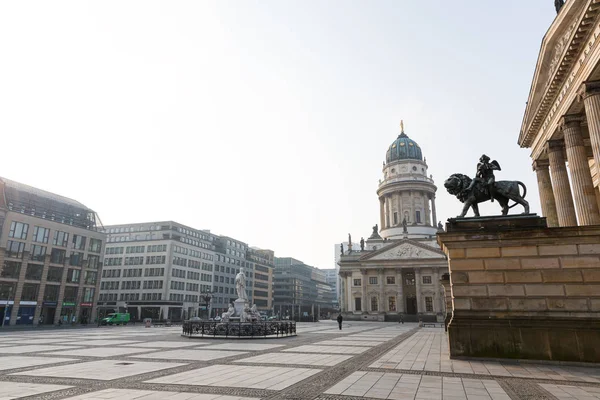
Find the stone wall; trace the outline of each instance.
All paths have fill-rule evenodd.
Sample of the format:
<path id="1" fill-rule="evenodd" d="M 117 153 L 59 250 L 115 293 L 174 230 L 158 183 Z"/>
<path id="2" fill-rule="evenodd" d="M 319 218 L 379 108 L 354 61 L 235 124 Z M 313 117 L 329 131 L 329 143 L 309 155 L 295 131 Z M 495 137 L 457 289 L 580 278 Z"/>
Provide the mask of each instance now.
<path id="1" fill-rule="evenodd" d="M 558 228 L 546 228 L 544 218 L 530 217 L 474 218 L 451 220 L 447 226 L 447 232 L 438 235 L 438 240 L 449 259 L 453 313 L 448 329 L 451 356 L 498 357 L 600 362 L 600 298 L 600 226 Z"/>

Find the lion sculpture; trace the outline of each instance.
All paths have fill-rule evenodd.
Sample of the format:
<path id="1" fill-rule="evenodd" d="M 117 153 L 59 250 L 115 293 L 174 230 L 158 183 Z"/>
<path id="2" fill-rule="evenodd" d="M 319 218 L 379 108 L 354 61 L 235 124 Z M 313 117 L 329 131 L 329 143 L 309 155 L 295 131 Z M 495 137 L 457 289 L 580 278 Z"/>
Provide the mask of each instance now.
<path id="1" fill-rule="evenodd" d="M 458 218 L 466 217 L 465 216 L 471 207 L 476 217 L 480 217 L 478 206 L 479 203 L 490 200 L 489 190 L 483 182 L 478 180 L 470 191 L 469 189 L 472 179 L 464 174 L 453 174 L 443 183 L 449 193 L 456 196 L 464 205 L 462 212 Z M 494 193 L 493 198 L 498 201 L 502 208 L 502 215 L 507 215 L 510 208 L 520 204 L 524 207 L 524 214 L 529 214 L 529 203 L 525 200 L 526 190 L 525 185 L 519 181 L 496 181 L 494 184 Z M 514 201 L 515 203 L 509 207 L 508 201 Z M 523 187 L 523 195 L 521 195 L 519 187 Z"/>

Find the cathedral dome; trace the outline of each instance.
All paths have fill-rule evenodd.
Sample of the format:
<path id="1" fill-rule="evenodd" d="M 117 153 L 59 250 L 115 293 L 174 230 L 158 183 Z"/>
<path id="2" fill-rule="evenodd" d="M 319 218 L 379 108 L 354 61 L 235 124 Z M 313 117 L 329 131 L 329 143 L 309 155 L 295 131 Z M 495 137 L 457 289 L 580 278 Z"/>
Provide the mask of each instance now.
<path id="1" fill-rule="evenodd" d="M 401 160 L 423 160 L 422 152 L 418 144 L 407 136 L 403 131 L 395 141 L 391 144 L 386 153 L 386 163 Z"/>

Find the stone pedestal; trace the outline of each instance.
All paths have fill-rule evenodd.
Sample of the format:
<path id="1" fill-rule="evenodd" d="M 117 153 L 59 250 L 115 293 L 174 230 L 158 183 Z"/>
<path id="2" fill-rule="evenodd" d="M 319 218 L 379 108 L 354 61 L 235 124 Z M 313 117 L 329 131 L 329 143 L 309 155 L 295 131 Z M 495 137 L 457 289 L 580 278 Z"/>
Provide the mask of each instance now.
<path id="1" fill-rule="evenodd" d="M 240 317 L 241 317 L 245 307 L 249 305 L 248 301 L 243 299 L 238 299 L 234 301 L 235 317 L 239 318 Z"/>
<path id="2" fill-rule="evenodd" d="M 600 226 L 547 228 L 545 218 L 530 215 L 516 216 L 451 219 L 446 226 L 446 233 L 438 233 L 438 241 L 449 260 L 450 280 L 453 314 L 448 329 L 450 352 L 451 357 L 476 357 L 530 359 L 587 362 L 600 362 L 600 291 Z"/>

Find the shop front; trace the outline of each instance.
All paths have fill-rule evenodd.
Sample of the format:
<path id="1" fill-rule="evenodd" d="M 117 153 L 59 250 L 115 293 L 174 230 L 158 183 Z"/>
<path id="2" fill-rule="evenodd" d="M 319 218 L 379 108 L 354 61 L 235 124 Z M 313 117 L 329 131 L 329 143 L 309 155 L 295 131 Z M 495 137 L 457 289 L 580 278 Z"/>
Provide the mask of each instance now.
<path id="1" fill-rule="evenodd" d="M 14 303 L 14 301 L 12 301 L 0 300 L 0 326 L 5 326 L 9 325 L 12 311 Z"/>
<path id="2" fill-rule="evenodd" d="M 79 316 L 78 322 L 81 324 L 87 324 L 90 322 L 92 315 L 92 311 L 93 303 L 81 303 L 80 311 Z"/>
<path id="3" fill-rule="evenodd" d="M 51 325 L 54 324 L 54 321 L 56 313 L 57 301 L 44 301 L 42 304 L 42 308 L 41 310 L 39 324 Z"/>
<path id="4" fill-rule="evenodd" d="M 22 301 L 19 303 L 19 307 L 17 315 L 16 325 L 33 325 L 35 312 L 37 306 L 37 302 L 33 301 Z"/>
<path id="5" fill-rule="evenodd" d="M 75 307 L 75 303 L 73 302 L 63 302 L 62 305 L 60 320 L 63 324 L 74 323 L 76 322 Z"/>

